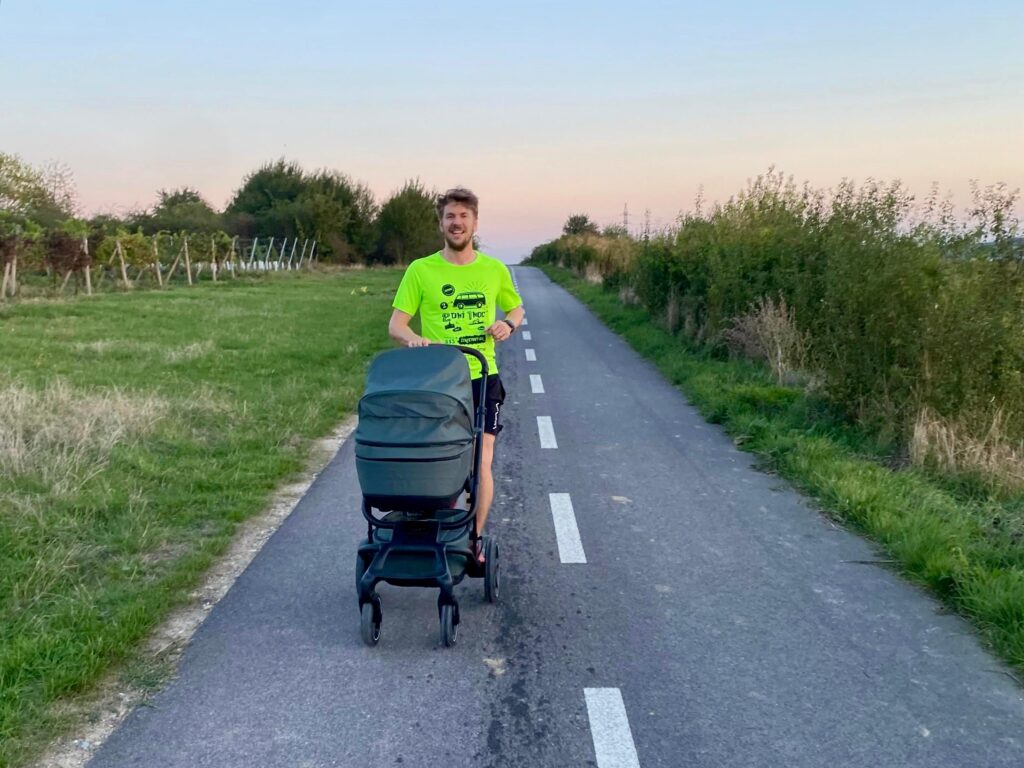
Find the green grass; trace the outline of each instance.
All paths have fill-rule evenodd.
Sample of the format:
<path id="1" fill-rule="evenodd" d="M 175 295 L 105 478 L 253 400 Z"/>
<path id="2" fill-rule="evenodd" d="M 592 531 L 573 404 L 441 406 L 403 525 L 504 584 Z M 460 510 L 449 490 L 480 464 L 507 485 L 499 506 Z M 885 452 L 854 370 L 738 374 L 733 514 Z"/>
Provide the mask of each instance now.
<path id="1" fill-rule="evenodd" d="M 20 765 L 67 724 L 61 703 L 86 690 L 113 667 L 138 668 L 140 642 L 168 611 L 186 600 L 190 589 L 231 539 L 238 523 L 263 508 L 273 488 L 304 465 L 312 441 L 352 411 L 362 389 L 367 362 L 389 344 L 385 328 L 400 273 L 394 270 L 363 270 L 330 275 L 287 275 L 64 301 L 9 304 L 0 308 L 0 765 Z"/>
<path id="2" fill-rule="evenodd" d="M 776 386 L 765 368 L 748 362 L 720 359 L 657 327 L 646 310 L 621 304 L 617 295 L 579 279 L 567 270 L 541 265 L 545 273 L 585 302 L 603 321 L 661 369 L 686 395 L 709 421 L 722 424 L 740 447 L 761 456 L 765 468 L 776 472 L 819 501 L 826 512 L 877 541 L 898 563 L 904 575 L 934 591 L 947 605 L 972 620 L 988 643 L 1020 673 L 1024 673 L 1024 498 L 988 495 L 983 485 L 966 478 L 938 476 L 914 469 L 891 469 L 893 448 L 867 431 L 849 423 L 827 403 L 799 389 Z"/>

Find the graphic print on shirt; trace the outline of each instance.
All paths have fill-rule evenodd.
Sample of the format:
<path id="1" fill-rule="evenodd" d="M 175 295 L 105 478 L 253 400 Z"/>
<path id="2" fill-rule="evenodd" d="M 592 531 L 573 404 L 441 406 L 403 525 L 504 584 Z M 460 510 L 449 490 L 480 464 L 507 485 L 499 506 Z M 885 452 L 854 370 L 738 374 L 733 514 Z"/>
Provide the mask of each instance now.
<path id="1" fill-rule="evenodd" d="M 494 310 L 488 308 L 485 290 L 487 285 L 471 283 L 464 286 L 457 287 L 451 283 L 444 284 L 440 290 L 442 299 L 438 303 L 446 335 L 443 341 L 447 344 L 469 346 L 484 344 L 487 338 L 485 333 Z"/>

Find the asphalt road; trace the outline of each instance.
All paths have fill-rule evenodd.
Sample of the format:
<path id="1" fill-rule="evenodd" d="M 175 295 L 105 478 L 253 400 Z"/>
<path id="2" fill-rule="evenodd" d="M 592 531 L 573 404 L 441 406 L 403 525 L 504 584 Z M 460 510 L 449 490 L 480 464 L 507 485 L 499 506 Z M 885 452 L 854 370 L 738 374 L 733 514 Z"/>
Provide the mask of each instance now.
<path id="1" fill-rule="evenodd" d="M 705 766 L 960 766 L 1024 766 L 1024 696 L 1000 663 L 983 651 L 965 623 L 884 568 L 864 563 L 879 557 L 869 544 L 832 524 L 777 478 L 762 473 L 718 428 L 705 423 L 674 388 L 576 301 L 534 269 L 515 267 L 530 322 L 501 349 L 500 365 L 508 396 L 497 461 L 497 498 L 489 526 L 502 545 L 503 595 L 496 607 L 483 602 L 481 581 L 466 580 L 458 589 L 463 621 L 455 648 L 439 647 L 435 593 L 383 586 L 383 637 L 375 649 L 361 644 L 352 575 L 356 545 L 364 534 L 351 443 L 347 443 L 196 634 L 172 683 L 127 719 L 90 762 L 91 768 L 185 766 L 594 766 L 605 768 Z M 550 417 L 551 432 L 540 432 L 538 417 Z"/>

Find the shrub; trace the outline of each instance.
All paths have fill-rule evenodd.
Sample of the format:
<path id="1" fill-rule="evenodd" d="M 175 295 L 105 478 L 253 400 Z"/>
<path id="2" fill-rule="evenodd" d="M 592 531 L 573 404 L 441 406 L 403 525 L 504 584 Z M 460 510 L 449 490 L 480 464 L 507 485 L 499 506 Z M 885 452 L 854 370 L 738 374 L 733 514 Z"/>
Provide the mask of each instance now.
<path id="1" fill-rule="evenodd" d="M 921 432 L 919 414 L 928 412 L 932 423 L 950 425 L 968 454 L 972 445 L 990 445 L 993 423 L 1008 440 L 1024 437 L 1024 239 L 1012 213 L 1018 197 L 1001 185 L 975 190 L 969 221 L 960 224 L 934 193 L 919 212 L 912 195 L 898 182 L 843 183 L 827 192 L 800 185 L 771 169 L 722 205 L 682 216 L 672 230 L 636 239 L 622 233 L 567 235 L 534 249 L 531 260 L 566 267 L 617 292 L 623 301 L 638 302 L 662 325 L 694 342 L 727 347 L 767 362 L 780 382 L 804 365 L 832 402 L 863 423 L 873 426 L 884 440 L 908 441 Z"/>

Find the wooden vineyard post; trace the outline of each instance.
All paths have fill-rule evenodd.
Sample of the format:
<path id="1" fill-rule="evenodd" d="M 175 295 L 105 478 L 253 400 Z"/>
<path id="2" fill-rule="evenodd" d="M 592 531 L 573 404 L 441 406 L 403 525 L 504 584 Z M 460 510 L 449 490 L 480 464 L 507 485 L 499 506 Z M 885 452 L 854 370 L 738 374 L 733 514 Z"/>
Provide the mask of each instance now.
<path id="1" fill-rule="evenodd" d="M 233 279 L 237 279 L 237 272 L 240 268 L 241 262 L 237 252 L 236 247 L 238 236 L 233 236 L 231 243 L 230 260 L 234 267 L 229 270 Z"/>
<path id="2" fill-rule="evenodd" d="M 11 297 L 14 295 L 12 282 L 13 282 L 14 265 L 17 255 L 19 240 L 17 236 L 12 235 L 5 237 L 0 237 L 0 261 L 3 265 L 3 276 L 0 282 L 0 302 L 5 302 L 8 296 L 9 285 L 11 288 Z"/>
<path id="3" fill-rule="evenodd" d="M 253 266 L 258 240 L 258 237 L 256 237 L 253 242 L 248 263 L 248 268 L 250 272 Z"/>
<path id="4" fill-rule="evenodd" d="M 292 263 L 297 245 L 297 238 L 293 239 L 293 244 L 289 256 L 286 269 L 290 271 L 292 267 Z"/>
<path id="5" fill-rule="evenodd" d="M 116 245 L 116 253 L 119 259 L 121 273 L 124 285 L 126 290 L 131 288 L 132 286 L 127 274 L 126 265 L 120 240 L 117 240 Z"/>
<path id="6" fill-rule="evenodd" d="M 16 296 L 18 287 L 17 280 L 17 273 L 18 255 L 16 251 L 14 257 L 11 263 L 10 294 L 12 298 Z"/>
<path id="7" fill-rule="evenodd" d="M 100 271 L 99 279 L 97 281 L 97 288 L 101 286 L 106 276 L 106 269 Z M 106 265 L 106 267 L 111 267 L 113 264 L 113 262 L 117 255 L 117 251 L 116 247 L 112 252 L 111 256 Z"/>
<path id="8" fill-rule="evenodd" d="M 183 249 L 179 249 L 179 252 L 176 257 L 170 269 L 168 275 L 168 281 L 168 285 L 177 267 L 180 262 L 182 255 Z"/>
<path id="9" fill-rule="evenodd" d="M 314 240 L 311 247 L 308 265 L 309 268 L 312 268 L 314 264 L 315 253 L 317 241 Z"/>
<path id="10" fill-rule="evenodd" d="M 304 239 L 303 246 L 297 265 L 296 269 L 301 269 L 305 255 L 308 244 L 308 238 Z"/>
<path id="11" fill-rule="evenodd" d="M 184 239 L 184 246 L 185 266 L 187 277 L 188 285 L 193 285 L 193 280 L 191 268 L 191 264 L 188 243 L 187 234 Z"/>
<path id="12" fill-rule="evenodd" d="M 159 254 L 158 241 L 158 236 L 154 235 L 153 240 L 153 261 L 154 269 L 159 287 L 162 288 L 163 284 Z"/>
<path id="13" fill-rule="evenodd" d="M 215 238 L 211 236 L 211 267 L 212 279 L 215 284 L 217 281 L 217 266 L 216 243 Z"/>
<path id="14" fill-rule="evenodd" d="M 83 267 L 87 296 L 92 296 L 91 269 L 92 264 L 89 254 L 88 237 L 83 237 L 82 249 L 84 256 Z"/>

